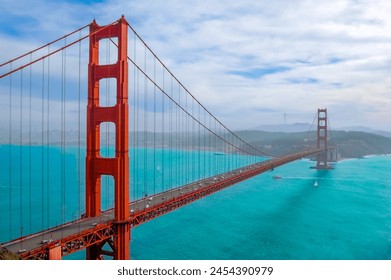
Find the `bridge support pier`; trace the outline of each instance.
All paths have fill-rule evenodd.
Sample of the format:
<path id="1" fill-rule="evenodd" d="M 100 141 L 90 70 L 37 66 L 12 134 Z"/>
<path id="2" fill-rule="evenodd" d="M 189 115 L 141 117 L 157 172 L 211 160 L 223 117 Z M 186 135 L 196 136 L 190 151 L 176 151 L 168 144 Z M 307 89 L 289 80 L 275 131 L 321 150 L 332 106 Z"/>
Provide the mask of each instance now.
<path id="1" fill-rule="evenodd" d="M 101 243 L 103 244 L 97 244 L 91 245 L 91 246 L 86 248 L 86 259 L 91 260 L 98 260 L 102 259 L 102 248 L 105 242 Z"/>
<path id="2" fill-rule="evenodd" d="M 113 240 L 112 253 L 114 259 L 130 259 L 130 226 L 127 222 L 129 218 L 129 166 L 128 143 L 128 89 L 127 32 L 128 24 L 123 16 L 116 24 L 105 26 L 100 26 L 94 21 L 90 26 L 90 50 L 88 70 L 88 94 L 87 117 L 87 145 L 86 168 L 86 217 L 95 217 L 101 215 L 101 175 L 111 175 L 114 180 L 114 194 L 115 222 L 113 228 L 116 234 Z M 115 158 L 103 158 L 100 152 L 100 125 L 105 122 L 115 123 Z M 117 38 L 118 42 L 118 60 L 115 64 L 99 65 L 99 40 Z M 114 106 L 107 107 L 101 106 L 99 83 L 101 79 L 115 78 L 117 87 L 116 102 Z M 102 248 L 105 243 L 93 245 L 87 248 L 87 259 L 99 259 L 107 252 Z"/>
<path id="3" fill-rule="evenodd" d="M 51 260 L 61 260 L 62 258 L 62 250 L 61 246 L 56 246 L 58 247 L 55 247 L 48 249 L 48 259 Z"/>

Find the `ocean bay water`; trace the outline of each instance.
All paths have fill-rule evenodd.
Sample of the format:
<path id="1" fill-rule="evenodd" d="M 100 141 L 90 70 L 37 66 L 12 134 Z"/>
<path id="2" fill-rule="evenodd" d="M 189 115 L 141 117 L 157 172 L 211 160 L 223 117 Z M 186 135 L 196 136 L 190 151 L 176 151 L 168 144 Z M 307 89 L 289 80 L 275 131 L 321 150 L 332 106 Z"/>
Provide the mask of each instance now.
<path id="1" fill-rule="evenodd" d="M 391 156 L 380 156 L 361 159 L 345 160 L 337 163 L 334 170 L 322 171 L 310 169 L 314 163 L 306 160 L 298 161 L 253 178 L 189 205 L 132 230 L 131 254 L 134 259 L 338 259 L 391 259 L 391 178 L 390 174 Z M 282 179 L 276 180 L 271 177 L 276 174 L 281 175 Z M 318 188 L 313 187 L 315 179 L 319 184 Z"/>
<path id="2" fill-rule="evenodd" d="M 37 146 L 0 145 L 0 196 L 2 200 L 0 207 L 0 243 L 38 232 L 39 231 L 75 220 L 85 214 L 85 148 L 74 146 L 36 145 Z M 177 187 L 239 167 L 249 165 L 259 158 L 242 155 L 227 155 L 211 151 L 137 148 L 131 148 L 129 152 L 130 160 L 130 196 L 131 200 L 158 193 Z M 101 179 L 101 207 L 102 211 L 112 208 L 114 204 L 114 181 L 112 177 L 104 175 Z M 101 156 L 114 155 L 113 147 L 102 147 L 100 152 Z"/>
<path id="3" fill-rule="evenodd" d="M 334 170 L 320 171 L 309 168 L 315 164 L 307 160 L 297 161 L 255 177 L 186 206 L 133 229 L 131 239 L 131 255 L 133 259 L 391 259 L 391 156 L 375 156 L 362 159 L 345 160 L 337 163 Z M 2 164 L 0 184 L 0 194 L 3 202 L 0 207 L 1 221 L 0 241 L 6 241 L 22 232 L 38 230 L 42 227 L 58 224 L 62 220 L 54 212 L 63 213 L 63 219 L 69 220 L 83 212 L 85 198 L 75 195 L 84 192 L 84 174 L 78 174 L 77 165 L 83 166 L 84 154 L 78 155 L 78 149 L 68 148 L 66 156 L 61 157 L 61 149 L 55 148 L 49 153 L 50 160 L 45 163 L 45 169 L 49 170 L 49 174 L 42 174 L 37 166 L 32 165 L 32 189 L 31 193 L 15 185 L 30 178 L 30 171 L 19 174 L 12 173 L 10 180 L 9 160 L 0 149 L 0 160 Z M 56 191 L 55 186 L 47 183 L 57 179 L 51 168 L 58 170 L 58 166 L 46 165 L 51 162 L 61 162 L 61 158 L 67 162 L 67 167 L 62 176 L 66 176 L 66 194 L 60 198 L 44 198 L 44 205 L 30 205 L 39 208 L 38 214 L 28 215 L 28 197 L 41 197 L 43 192 Z M 140 171 L 139 175 L 132 170 L 132 177 L 160 179 L 164 164 L 155 162 L 156 167 L 152 165 L 153 175 Z M 11 168 L 26 168 L 28 160 L 21 162 L 11 160 Z M 17 198 L 9 204 L 10 194 L 23 193 L 22 199 Z M 84 259 L 84 252 L 67 256 L 72 259 Z M 22 151 L 20 147 L 15 147 L 14 155 L 20 152 L 25 156 L 29 154 L 28 150 Z M 218 155 L 215 164 L 223 164 L 225 155 Z M 46 153 L 39 147 L 35 147 L 37 153 L 45 157 Z M 193 150 L 189 159 L 199 158 Z M 19 204 L 24 204 L 23 212 L 18 211 Z M 181 154 L 171 153 L 171 160 Z M 283 179 L 273 179 L 273 175 L 280 175 Z M 66 205 L 66 210 L 60 207 L 62 200 Z M 101 191 L 110 192 L 110 182 L 107 188 Z M 43 177 L 45 187 L 39 186 Z M 166 151 L 158 157 L 170 155 Z M 14 184 L 14 188 L 7 185 L 9 181 Z M 318 181 L 318 188 L 314 187 L 314 181 Z M 14 225 L 10 225 L 6 220 L 12 220 Z M 45 217 L 40 216 L 39 212 L 45 212 Z M 147 166 L 143 163 L 139 170 Z M 53 212 L 46 214 L 47 209 Z M 148 152 L 140 150 L 141 154 Z M 133 159 L 138 155 L 133 154 Z"/>

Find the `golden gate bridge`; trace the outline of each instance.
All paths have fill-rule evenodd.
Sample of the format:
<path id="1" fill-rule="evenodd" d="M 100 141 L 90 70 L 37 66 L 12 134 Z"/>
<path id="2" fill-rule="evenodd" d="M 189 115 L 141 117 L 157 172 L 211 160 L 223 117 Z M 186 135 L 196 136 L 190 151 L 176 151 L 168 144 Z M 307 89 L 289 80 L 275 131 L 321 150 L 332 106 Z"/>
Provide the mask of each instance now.
<path id="1" fill-rule="evenodd" d="M 130 259 L 131 229 L 136 226 L 242 181 L 277 167 L 308 156 L 317 155 L 316 169 L 328 169 L 327 156 L 328 122 L 326 109 L 318 109 L 316 142 L 294 153 L 276 157 L 248 143 L 216 118 L 176 77 L 151 49 L 123 17 L 103 27 L 94 22 L 0 65 L 1 136 L 0 157 L 2 163 L 0 183 L 3 199 L 1 249 L 15 253 L 24 259 L 60 259 L 64 256 L 85 249 L 87 259 L 101 259 L 105 256 L 115 259 Z"/>

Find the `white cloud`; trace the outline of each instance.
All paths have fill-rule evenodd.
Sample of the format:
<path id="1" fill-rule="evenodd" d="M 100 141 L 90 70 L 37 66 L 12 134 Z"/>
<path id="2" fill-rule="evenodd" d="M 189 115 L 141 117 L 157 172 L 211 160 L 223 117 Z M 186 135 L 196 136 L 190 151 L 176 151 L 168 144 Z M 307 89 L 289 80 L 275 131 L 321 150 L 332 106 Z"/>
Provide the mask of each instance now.
<path id="1" fill-rule="evenodd" d="M 328 107 L 334 127 L 364 124 L 375 128 L 391 130 L 387 117 L 391 106 L 390 51 L 391 47 L 391 3 L 387 1 L 336 1 L 220 1 L 216 0 L 202 1 L 151 0 L 141 1 L 108 0 L 102 3 L 88 5 L 67 3 L 53 4 L 49 1 L 8 1 L 0 0 L 3 8 L 0 15 L 7 14 L 7 25 L 20 28 L 18 34 L 5 34 L 4 27 L 0 31 L 0 52 L 16 53 L 22 50 L 53 39 L 89 22 L 94 18 L 102 25 L 114 21 L 124 14 L 137 31 L 187 88 L 208 108 L 225 123 L 234 128 L 252 127 L 262 123 L 282 123 L 284 113 L 288 113 L 288 121 L 311 122 L 318 107 Z M 252 71 L 283 67 L 287 70 L 263 75 L 245 76 Z M 26 24 L 21 21 L 23 17 L 29 19 Z M 20 44 L 14 42 L 20 38 Z"/>

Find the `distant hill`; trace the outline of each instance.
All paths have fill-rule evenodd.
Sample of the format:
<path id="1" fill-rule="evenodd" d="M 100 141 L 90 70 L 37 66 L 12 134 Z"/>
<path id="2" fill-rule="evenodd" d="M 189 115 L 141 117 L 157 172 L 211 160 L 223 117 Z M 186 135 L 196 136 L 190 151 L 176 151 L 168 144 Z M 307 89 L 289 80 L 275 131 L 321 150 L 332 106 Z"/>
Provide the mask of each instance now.
<path id="1" fill-rule="evenodd" d="M 311 123 L 294 123 L 292 124 L 288 124 L 266 125 L 260 125 L 246 130 L 258 130 L 268 132 L 284 132 L 288 133 L 299 132 L 306 132 L 310 129 L 315 130 L 316 128 L 316 124 L 311 128 Z M 338 131 L 359 132 L 365 132 L 379 135 L 387 137 L 391 137 L 391 131 L 377 130 L 364 126 L 351 126 L 345 127 L 335 129 Z"/>
<path id="2" fill-rule="evenodd" d="M 239 136 L 253 145 L 273 155 L 279 155 L 293 152 L 316 146 L 316 132 L 312 131 L 310 133 L 302 132 L 291 133 L 275 132 L 270 132 L 254 130 L 249 130 L 247 131 L 238 131 L 237 133 Z M 337 145 L 341 154 L 342 158 L 355 158 L 375 154 L 391 154 L 391 138 L 371 133 L 352 131 L 332 131 L 330 134 L 330 145 Z"/>
<path id="3" fill-rule="evenodd" d="M 310 123 L 295 123 L 293 124 L 287 124 L 267 125 L 260 125 L 253 128 L 250 130 L 259 130 L 269 132 L 289 132 L 287 133 L 296 132 L 306 132 L 310 129 L 311 125 Z"/>
<path id="4" fill-rule="evenodd" d="M 381 154 L 391 154 L 391 138 L 379 135 L 373 133 L 369 133 L 358 131 L 333 131 L 332 133 L 330 142 L 337 144 L 342 157 L 347 158 L 357 157 L 361 157 L 366 155 Z"/>
<path id="5" fill-rule="evenodd" d="M 353 126 L 351 127 L 344 127 L 339 129 L 339 130 L 348 131 L 365 132 L 379 135 L 387 137 L 391 137 L 391 131 L 375 130 L 368 127 L 362 126 Z"/>
<path id="6" fill-rule="evenodd" d="M 305 129 L 305 132 L 275 132 L 255 130 L 244 130 L 235 132 L 244 140 L 266 152 L 273 155 L 280 155 L 299 151 L 316 146 L 316 132 Z M 191 133 L 182 134 L 174 133 L 156 133 L 139 131 L 141 132 L 129 132 L 129 139 L 132 147 L 149 147 L 160 148 L 181 147 L 187 149 L 196 149 L 205 147 L 211 150 L 225 151 L 229 148 L 227 144 L 220 141 L 213 142 L 208 133 L 195 131 Z M 359 131 L 341 131 L 337 130 L 330 133 L 330 145 L 337 144 L 340 153 L 343 158 L 355 158 L 373 154 L 391 154 L 391 137 L 382 136 L 377 134 Z M 61 134 L 59 130 L 53 130 L 49 132 L 50 145 L 57 145 L 61 144 Z M 67 131 L 66 144 L 71 146 L 78 145 L 78 133 L 74 131 Z M 31 145 L 42 145 L 42 132 L 37 131 L 32 133 Z M 115 134 L 112 132 L 101 139 L 102 148 L 106 145 L 106 140 L 112 146 L 115 142 Z M 0 134 L 0 146 L 8 143 L 8 135 L 4 134 Z M 80 134 L 80 144 L 85 146 L 85 133 Z M 18 141 L 19 133 L 14 132 L 12 140 L 17 143 Z M 306 124 L 297 124 L 290 128 L 298 129 L 300 127 L 304 128 Z M 24 139 L 28 139 L 30 135 L 22 135 Z"/>
<path id="7" fill-rule="evenodd" d="M 293 123 L 291 124 L 269 124 L 259 125 L 250 129 L 244 129 L 247 130 L 258 130 L 270 132 L 306 132 L 311 129 L 312 130 L 316 130 L 316 123 L 311 127 L 311 123 Z M 379 130 L 373 129 L 369 127 L 365 126 L 345 126 L 347 127 L 342 127 L 335 129 L 338 131 L 358 131 L 370 133 L 379 135 L 387 137 L 391 137 L 391 131 Z"/>

